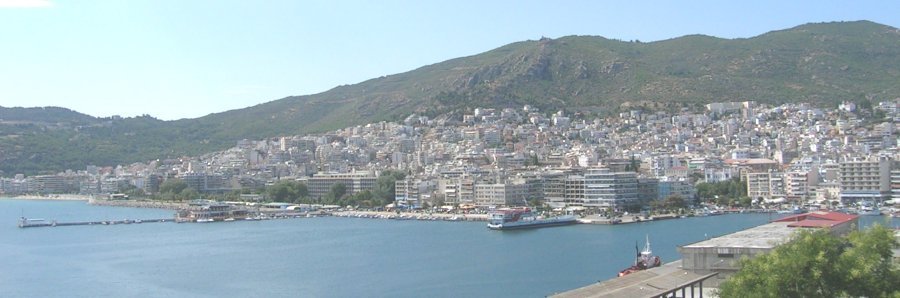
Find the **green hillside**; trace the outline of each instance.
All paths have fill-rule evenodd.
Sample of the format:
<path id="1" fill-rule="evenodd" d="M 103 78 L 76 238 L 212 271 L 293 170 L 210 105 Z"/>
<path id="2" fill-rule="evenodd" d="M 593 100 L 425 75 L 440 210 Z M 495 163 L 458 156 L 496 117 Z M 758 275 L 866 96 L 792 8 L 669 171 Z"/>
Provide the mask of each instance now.
<path id="1" fill-rule="evenodd" d="M 89 163 L 102 166 L 201 153 L 233 146 L 237 140 L 317 132 L 383 120 L 397 120 L 413 112 L 434 115 L 476 107 L 520 107 L 526 103 L 547 110 L 585 111 L 604 115 L 639 106 L 652 109 L 701 108 L 702 104 L 719 101 L 753 100 L 764 103 L 809 102 L 832 107 L 842 100 L 880 100 L 900 97 L 900 35 L 898 29 L 866 21 L 804 25 L 751 38 L 732 40 L 696 35 L 649 43 L 619 41 L 589 36 L 575 36 L 513 43 L 481 54 L 449 60 L 403 73 L 372 79 L 358 84 L 343 86 L 315 95 L 289 97 L 247 108 L 177 121 L 162 121 L 148 117 L 120 119 L 100 119 L 29 111 L 36 123 L 24 123 L 4 120 L 0 126 L 0 168 L 6 176 L 21 172 L 30 174 L 70 168 L 80 169 Z M 18 114 L 0 107 L 0 116 Z"/>

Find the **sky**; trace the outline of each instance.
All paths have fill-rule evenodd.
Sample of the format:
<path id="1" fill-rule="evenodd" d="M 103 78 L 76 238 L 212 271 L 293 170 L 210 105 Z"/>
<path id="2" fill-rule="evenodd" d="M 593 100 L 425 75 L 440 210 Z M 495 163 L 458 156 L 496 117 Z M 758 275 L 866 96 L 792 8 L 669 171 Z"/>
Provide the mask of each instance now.
<path id="1" fill-rule="evenodd" d="M 725 38 L 746 38 L 811 22 L 868 20 L 900 28 L 900 1 L 768 1 L 603 1 L 455 0 L 451 1 L 393 0 L 364 1 L 272 0 L 261 1 L 197 0 L 132 0 L 126 1 L 0 0 L 0 107 L 60 106 L 97 117 L 150 115 L 165 120 L 200 117 L 212 113 L 247 107 L 290 96 L 321 93 L 339 85 L 353 84 L 381 76 L 400 73 L 454 58 L 478 54 L 513 42 L 576 35 L 592 35 L 623 40 L 658 41 L 696 33 Z"/>

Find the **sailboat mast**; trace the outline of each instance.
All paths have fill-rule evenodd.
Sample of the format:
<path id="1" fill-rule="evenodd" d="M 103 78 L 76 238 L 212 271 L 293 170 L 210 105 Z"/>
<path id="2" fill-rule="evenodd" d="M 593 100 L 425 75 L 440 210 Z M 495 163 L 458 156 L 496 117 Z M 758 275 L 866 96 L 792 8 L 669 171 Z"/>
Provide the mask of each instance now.
<path id="1" fill-rule="evenodd" d="M 651 250 L 651 245 L 649 240 L 649 236 L 647 233 L 646 237 L 646 241 L 645 250 L 646 252 L 650 252 Z"/>

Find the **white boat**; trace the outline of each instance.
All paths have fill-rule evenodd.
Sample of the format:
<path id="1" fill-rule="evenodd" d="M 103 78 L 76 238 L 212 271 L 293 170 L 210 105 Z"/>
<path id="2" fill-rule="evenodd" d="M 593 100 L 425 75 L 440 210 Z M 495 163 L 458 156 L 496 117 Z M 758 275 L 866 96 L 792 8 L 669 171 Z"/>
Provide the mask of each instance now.
<path id="1" fill-rule="evenodd" d="M 496 230 L 522 229 L 527 228 L 535 228 L 551 226 L 556 226 L 573 224 L 578 223 L 574 215 L 568 215 L 553 217 L 543 217 L 535 215 L 529 208 L 511 208 L 509 209 L 501 209 L 494 212 L 490 213 L 490 220 L 487 226 L 488 228 Z"/>
<path id="2" fill-rule="evenodd" d="M 881 215 L 881 212 L 877 205 L 872 202 L 868 201 L 863 201 L 859 203 L 859 207 L 857 209 L 857 214 L 860 215 Z"/>
<path id="3" fill-rule="evenodd" d="M 200 218 L 195 221 L 198 223 L 207 223 L 212 222 L 215 220 L 211 218 Z"/>

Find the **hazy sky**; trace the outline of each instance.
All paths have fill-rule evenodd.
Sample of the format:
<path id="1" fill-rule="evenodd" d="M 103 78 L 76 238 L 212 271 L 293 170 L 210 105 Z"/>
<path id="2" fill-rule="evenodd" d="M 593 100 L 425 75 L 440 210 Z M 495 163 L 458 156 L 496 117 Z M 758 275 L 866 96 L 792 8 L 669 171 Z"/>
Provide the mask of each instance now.
<path id="1" fill-rule="evenodd" d="M 251 106 L 289 96 L 319 93 L 342 84 L 352 84 L 376 77 L 403 72 L 453 58 L 477 54 L 515 41 L 572 35 L 595 35 L 624 40 L 656 41 L 691 34 L 703 34 L 726 38 L 750 37 L 811 22 L 869 20 L 900 28 L 900 1 L 600 1 L 462 1 L 384 1 L 265 1 L 182 0 L 122 1 L 0 0 L 0 106 L 61 106 L 95 116 L 133 116 L 147 114 L 166 120 L 200 117 L 207 114 Z"/>

